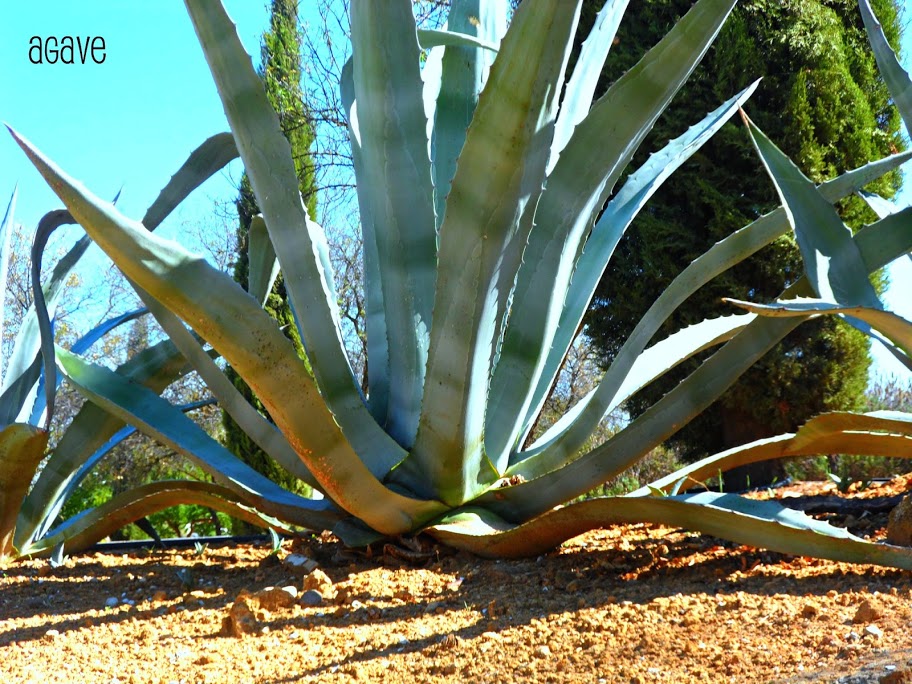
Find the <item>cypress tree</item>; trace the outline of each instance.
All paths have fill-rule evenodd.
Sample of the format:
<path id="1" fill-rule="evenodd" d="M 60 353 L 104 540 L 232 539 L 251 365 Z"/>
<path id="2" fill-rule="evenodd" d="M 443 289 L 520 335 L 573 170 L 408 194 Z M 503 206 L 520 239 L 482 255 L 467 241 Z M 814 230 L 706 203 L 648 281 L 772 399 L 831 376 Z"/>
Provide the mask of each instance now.
<path id="1" fill-rule="evenodd" d="M 899 118 L 879 77 L 855 0 L 743 0 L 736 8 L 709 53 L 659 121 L 635 159 L 634 168 L 665 141 L 677 135 L 755 79 L 764 78 L 746 108 L 751 118 L 817 183 L 902 148 Z M 587 319 L 588 330 L 601 352 L 602 362 L 609 363 L 646 309 L 679 272 L 714 243 L 777 206 L 779 201 L 739 121 L 728 124 L 663 186 L 628 230 L 604 276 Z M 867 337 L 835 318 L 827 317 L 803 324 L 749 370 L 722 398 L 678 433 L 672 442 L 688 461 L 740 444 L 794 429 L 815 413 L 860 408 L 870 362 Z M 768 303 L 804 272 L 799 252 L 790 234 L 713 280 L 687 301 L 658 332 L 656 340 L 703 319 L 737 312 L 719 300 L 724 296 Z M 642 0 L 632 4 L 600 81 L 601 92 L 628 69 L 690 8 L 691 0 Z M 635 418 L 696 368 L 704 354 L 632 397 L 626 407 Z M 731 488 L 767 483 L 779 473 L 771 462 L 735 472 L 725 483 Z M 898 45 L 899 22 L 896 0 L 876 0 L 872 3 L 893 46 Z M 837 205 L 843 219 L 853 230 L 875 218 L 859 198 L 851 198 Z M 869 190 L 890 198 L 902 180 L 895 172 L 870 185 Z M 590 26 L 603 0 L 586 1 L 581 24 Z"/>
<path id="2" fill-rule="evenodd" d="M 291 146 L 301 195 L 311 217 L 315 215 L 317 199 L 314 177 L 314 166 L 310 151 L 314 135 L 309 113 L 304 103 L 301 85 L 301 44 L 296 0 L 272 0 L 270 26 L 262 39 L 260 73 L 270 102 L 278 115 L 280 126 Z M 250 466 L 277 483 L 293 491 L 303 492 L 308 488 L 265 453 L 242 431 L 228 414 L 223 413 L 226 447 Z M 252 218 L 260 212 L 248 178 L 245 172 L 241 181 L 236 206 L 239 220 L 237 236 L 238 251 L 233 276 L 244 288 L 248 289 L 248 235 Z M 283 329 L 298 351 L 299 356 L 306 361 L 302 343 L 293 317 L 282 277 L 280 272 L 264 307 Z M 229 366 L 228 375 L 243 395 L 267 417 L 267 412 L 244 381 Z"/>

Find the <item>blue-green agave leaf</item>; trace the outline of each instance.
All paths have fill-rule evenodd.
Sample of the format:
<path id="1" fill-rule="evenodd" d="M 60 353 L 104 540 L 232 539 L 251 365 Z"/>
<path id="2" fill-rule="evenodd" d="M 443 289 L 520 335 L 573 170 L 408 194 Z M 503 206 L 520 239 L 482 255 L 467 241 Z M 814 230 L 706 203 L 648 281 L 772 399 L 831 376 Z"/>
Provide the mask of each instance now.
<path id="1" fill-rule="evenodd" d="M 385 429 L 406 450 L 413 445 L 421 403 L 427 358 L 427 346 L 436 276 L 436 236 L 431 165 L 428 150 L 419 45 L 409 0 L 392 0 L 384 3 L 356 0 L 351 7 L 353 81 L 360 137 L 360 164 L 356 169 L 360 199 L 368 201 L 361 211 L 369 215 L 378 256 L 377 266 L 382 290 L 388 340 L 389 392 Z"/>
<path id="2" fill-rule="evenodd" d="M 495 53 L 499 50 L 499 43 L 486 40 L 470 33 L 460 32 L 459 30 L 417 29 L 417 36 L 421 49 L 428 49 L 439 46 L 460 47 L 474 49 L 481 49 Z M 453 9 L 451 9 L 448 22 L 451 27 L 455 26 Z"/>
<path id="3" fill-rule="evenodd" d="M 248 246 L 249 280 L 248 291 L 262 307 L 268 298 L 279 272 L 279 264 L 264 221 L 261 215 L 256 215 L 251 221 L 248 233 Z"/>
<path id="4" fill-rule="evenodd" d="M 160 224 L 189 194 L 239 155 L 232 134 L 225 132 L 214 135 L 193 151 L 181 168 L 173 176 L 147 211 L 142 222 L 149 231 L 155 230 Z"/>
<path id="5" fill-rule="evenodd" d="M 245 498 L 229 488 L 216 484 L 204 482 L 175 480 L 149 483 L 127 491 L 98 506 L 65 521 L 22 551 L 31 555 L 46 555 L 62 543 L 70 553 L 84 550 L 128 524 L 159 511 L 181 504 L 196 504 L 222 512 L 260 527 L 289 532 L 296 526 L 320 530 L 330 528 L 340 516 L 325 504 L 322 510 L 300 508 L 291 516 L 277 517 L 255 507 Z"/>
<path id="6" fill-rule="evenodd" d="M 579 2 L 548 1 L 519 6 L 481 94 L 459 158 L 440 231 L 439 263 L 424 400 L 415 447 L 400 468 L 414 481 L 425 482 L 449 504 L 459 504 L 471 498 L 497 477 L 484 452 L 484 423 L 489 379 L 522 252 L 532 226 L 534 205 L 541 192 L 561 87 L 579 15 Z"/>
<path id="7" fill-rule="evenodd" d="M 321 396 L 351 447 L 361 459 L 391 467 L 404 456 L 402 449 L 373 419 L 365 404 L 345 350 L 332 281 L 333 275 L 321 253 L 325 237 L 322 228 L 309 217 L 300 195 L 290 147 L 266 95 L 264 87 L 238 37 L 236 29 L 220 3 L 185 2 L 211 71 L 278 258 L 289 298 Z M 256 385 L 227 353 L 222 353 L 251 386 Z M 419 76 L 418 104 L 420 108 L 420 80 Z M 261 375 L 276 376 L 274 370 Z M 302 424 L 291 431 L 302 432 Z M 150 290 L 151 295 L 161 299 L 159 294 Z M 397 42 L 392 36 L 386 36 L 390 42 Z"/>
<path id="8" fill-rule="evenodd" d="M 670 142 L 627 179 L 626 183 L 608 205 L 586 242 L 585 249 L 574 265 L 577 249 L 576 245 L 565 245 L 560 264 L 554 261 L 556 254 L 553 250 L 534 261 L 534 252 L 528 255 L 517 288 L 516 301 L 525 313 L 508 331 L 500 368 L 495 373 L 492 396 L 496 398 L 517 396 L 523 374 L 518 378 L 510 371 L 509 359 L 515 354 L 528 359 L 536 337 L 529 338 L 523 331 L 537 328 L 548 333 L 547 343 L 538 353 L 536 369 L 529 377 L 533 385 L 529 386 L 526 402 L 518 413 L 522 418 L 518 432 L 513 435 L 513 446 L 524 439 L 545 401 L 554 379 L 578 329 L 597 285 L 618 242 L 639 211 L 668 177 L 722 127 L 755 90 L 756 83 L 725 103 L 683 134 Z M 606 400 L 615 392 L 634 359 L 643 350 L 655 331 L 641 328 L 606 375 L 601 396 Z M 566 286 L 566 299 L 550 301 L 550 309 L 545 309 L 546 299 L 541 293 L 545 282 L 556 278 L 555 290 Z M 593 428 L 601 418 L 594 411 L 586 429 L 581 422 L 578 436 Z M 535 316 L 537 312 L 548 317 L 543 320 Z"/>
<path id="9" fill-rule="evenodd" d="M 480 93 L 483 88 L 496 53 L 466 44 L 449 44 L 443 54 L 440 86 L 436 100 L 431 142 L 436 220 L 438 230 L 442 222 L 457 161 L 464 145 L 467 130 L 472 120 Z M 498 46 L 506 30 L 506 14 L 502 3 L 489 0 L 455 0 L 451 5 L 448 20 L 449 29 L 474 37 L 485 44 Z"/>
<path id="10" fill-rule="evenodd" d="M 866 268 L 848 227 L 843 223 L 834 207 L 817 191 L 815 186 L 747 117 L 743 115 L 759 155 L 776 188 L 795 233 L 805 266 L 805 271 L 814 290 L 821 298 L 838 302 L 845 305 L 856 305 L 882 309 L 882 305 L 868 277 Z"/>
<path id="11" fill-rule="evenodd" d="M 516 557 L 536 555 L 553 548 L 568 539 L 589 530 L 615 524 L 650 522 L 693 530 L 747 545 L 801 556 L 810 555 L 831 560 L 912 569 L 912 549 L 865 541 L 843 530 L 771 501 L 760 501 L 729 494 L 703 492 L 696 494 L 661 497 L 616 497 L 591 499 L 555 509 L 521 525 L 512 525 L 482 509 L 470 510 L 429 528 L 428 532 L 448 545 L 468 550 L 479 555 L 493 557 Z"/>
<path id="12" fill-rule="evenodd" d="M 906 126 L 907 131 L 912 131 L 912 80 L 909 75 L 902 67 L 895 53 L 890 46 L 886 38 L 881 25 L 874 14 L 869 0 L 859 0 L 859 7 L 871 46 L 881 74 Z"/>
<path id="13" fill-rule="evenodd" d="M 804 318 L 780 318 L 758 317 L 682 382 L 626 427 L 603 444 L 548 475 L 486 493 L 479 498 L 479 503 L 489 507 L 503 517 L 516 521 L 528 519 L 587 492 L 630 466 L 716 400 L 741 374 L 799 324 Z M 861 229 L 853 236 L 868 272 L 873 272 L 912 249 L 912 232 L 905 229 L 912 211 L 907 209 Z M 780 300 L 812 295 L 811 287 L 805 277 L 782 293 Z"/>

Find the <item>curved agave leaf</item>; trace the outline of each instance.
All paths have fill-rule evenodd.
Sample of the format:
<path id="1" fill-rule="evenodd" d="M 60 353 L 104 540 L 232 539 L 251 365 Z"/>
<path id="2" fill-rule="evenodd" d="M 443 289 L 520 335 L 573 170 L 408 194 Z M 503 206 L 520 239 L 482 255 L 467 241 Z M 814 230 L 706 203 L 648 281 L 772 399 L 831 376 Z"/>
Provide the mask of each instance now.
<path id="1" fill-rule="evenodd" d="M 896 212 L 899 208 L 895 204 L 876 194 L 863 191 L 860 191 L 856 194 L 863 199 L 879 218 L 884 218 Z"/>
<path id="2" fill-rule="evenodd" d="M 22 319 L 0 392 L 0 426 L 15 422 L 25 422 L 32 413 L 32 406 L 37 395 L 37 384 L 42 373 L 40 353 L 42 348 L 42 327 L 46 330 L 50 327 L 49 319 L 43 323 L 39 320 L 37 308 L 32 305 Z M 53 313 L 67 277 L 89 245 L 89 239 L 83 238 L 58 262 L 43 293 L 42 302 L 47 302 L 47 308 Z M 56 210 L 48 213 L 40 219 L 32 251 L 32 260 L 43 251 L 43 242 L 39 243 L 39 236 L 44 235 L 43 239 L 59 226 L 75 223 L 68 211 Z"/>
<path id="3" fill-rule="evenodd" d="M 417 36 L 421 49 L 428 49 L 439 46 L 460 47 L 473 49 L 478 48 L 496 53 L 499 49 L 499 44 L 459 30 L 417 29 Z M 449 23 L 455 26 L 453 19 L 454 15 L 451 7 Z"/>
<path id="4" fill-rule="evenodd" d="M 181 504 L 195 504 L 216 510 L 258 526 L 293 532 L 292 525 L 315 529 L 324 529 L 332 526 L 339 516 L 332 511 L 301 511 L 296 521 L 274 518 L 255 509 L 234 491 L 216 484 L 192 481 L 163 481 L 146 484 L 119 495 L 99 506 L 63 522 L 46 536 L 22 551 L 25 555 L 46 555 L 61 544 L 71 553 L 84 550 L 128 524 L 159 511 Z"/>
<path id="5" fill-rule="evenodd" d="M 0 430 L 0 560 L 15 555 L 14 538 L 17 516 L 36 470 L 45 453 L 48 439 L 48 433 L 33 426 L 21 424 L 11 424 Z"/>
<path id="6" fill-rule="evenodd" d="M 393 475 L 406 475 L 406 482 L 418 481 L 453 506 L 472 498 L 498 476 L 484 453 L 484 416 L 491 370 L 525 243 L 532 228 L 534 207 L 542 189 L 561 85 L 579 15 L 579 1 L 549 0 L 520 6 L 503 41 L 466 136 L 447 202 L 440 234 L 439 261 L 424 399 L 414 450 Z"/>
<path id="7" fill-rule="evenodd" d="M 200 334 L 233 365 L 250 385 L 330 497 L 346 509 L 362 518 L 377 530 L 394 535 L 414 528 L 417 520 L 425 520 L 441 509 L 441 504 L 411 499 L 385 489 L 364 465 L 339 430 L 301 360 L 272 319 L 232 279 L 172 241 L 161 239 L 148 232 L 143 225 L 127 219 L 60 171 L 18 135 L 13 136 L 98 245 L 107 252 L 129 278 L 184 318 L 192 321 Z"/>
<path id="8" fill-rule="evenodd" d="M 553 548 L 565 540 L 589 530 L 612 524 L 649 522 L 693 530 L 752 546 L 800 556 L 810 555 L 831 560 L 912 569 L 912 549 L 865 541 L 846 531 L 769 501 L 757 501 L 729 494 L 703 493 L 664 497 L 621 497 L 599 498 L 571 504 L 548 512 L 522 525 L 514 526 L 481 509 L 470 509 L 428 529 L 428 533 L 450 546 L 461 548 L 486 557 L 513 557 L 530 556 Z"/>
<path id="9" fill-rule="evenodd" d="M 637 359 L 618 390 L 607 406 L 606 415 L 624 403 L 628 398 L 651 382 L 686 360 L 699 353 L 729 340 L 754 319 L 754 315 L 738 315 L 705 320 L 681 330 L 645 350 Z M 524 452 L 526 459 L 519 461 L 507 470 L 506 476 L 519 475 L 528 479 L 540 476 L 560 466 L 563 460 L 553 458 L 558 453 L 549 451 L 551 458 L 535 459 L 535 455 L 546 450 L 570 427 L 596 394 L 596 388 L 582 399 Z"/>
<path id="10" fill-rule="evenodd" d="M 794 434 L 788 433 L 738 446 L 688 465 L 633 492 L 629 496 L 648 496 L 657 490 L 675 493 L 683 486 L 700 485 L 710 477 L 739 466 L 771 459 L 798 456 L 809 456 L 835 452 L 857 455 L 875 455 L 899 458 L 912 458 L 912 416 L 899 412 L 876 412 L 865 414 L 834 412 L 816 416 L 806 423 Z"/>
<path id="11" fill-rule="evenodd" d="M 15 540 L 16 548 L 27 548 L 47 534 L 66 502 L 84 479 L 105 455 L 127 438 L 137 431 L 133 426 L 124 426 L 119 430 L 73 472 L 61 485 L 60 490 L 53 499 L 44 502 L 40 509 L 42 517 L 37 520 L 33 520 L 21 511 L 18 519 Z M 185 413 L 215 403 L 211 398 L 179 406 L 178 410 Z"/>
<path id="12" fill-rule="evenodd" d="M 851 305 L 857 305 L 882 309 L 882 305 L 868 277 L 864 262 L 848 228 L 843 223 L 834 207 L 821 196 L 811 181 L 742 112 L 742 116 L 761 159 L 776 188 L 795 233 L 805 266 L 805 271 L 812 287 L 821 298 Z"/>
<path id="13" fill-rule="evenodd" d="M 624 429 L 597 448 L 545 476 L 484 494 L 477 500 L 503 517 L 518 521 L 528 519 L 590 490 L 625 469 L 667 438 L 694 416 L 708 406 L 750 366 L 803 320 L 759 317 L 750 324 L 688 377 Z M 904 211 L 863 228 L 853 236 L 868 272 L 872 272 L 912 249 L 912 232 L 904 229 L 912 210 Z M 783 299 L 811 295 L 811 288 L 805 277 L 783 292 Z"/>
<path id="14" fill-rule="evenodd" d="M 882 27 L 872 10 L 869 0 L 859 0 L 859 6 L 870 44 L 882 76 L 906 126 L 907 131 L 912 131 L 912 80 L 907 72 L 903 69 L 885 37 Z"/>
<path id="15" fill-rule="evenodd" d="M 286 425 L 296 441 L 308 439 L 300 427 L 310 422 L 322 423 L 321 430 L 333 442 L 338 442 L 338 425 L 351 446 L 344 446 L 373 467 L 389 469 L 401 460 L 405 452 L 370 416 L 347 358 L 338 316 L 338 304 L 333 294 L 332 273 L 321 253 L 325 237 L 322 228 L 309 218 L 299 193 L 290 147 L 266 95 L 264 87 L 240 41 L 235 28 L 220 3 L 185 2 L 207 60 L 279 260 L 289 298 L 321 396 L 311 392 L 313 418 Z M 223 354 L 269 408 L 275 418 L 276 395 L 257 386 L 261 379 L 272 380 L 282 374 L 271 368 L 266 374 L 261 363 L 258 379 L 223 350 Z M 304 364 L 297 360 L 297 376 L 306 375 Z M 139 283 L 160 301 L 162 294 Z M 185 320 L 199 320 L 199 316 L 189 318 L 176 311 Z M 222 339 L 238 336 L 236 329 Z M 300 387 L 313 387 L 309 378 Z M 420 114 L 420 76 L 417 95 Z M 215 347 L 220 346 L 197 328 Z M 241 327 L 250 328 L 249 321 L 241 321 Z M 237 304 L 240 300 L 236 293 L 230 296 Z M 326 447 L 311 450 L 326 453 Z M 388 36 L 390 43 L 398 42 Z"/>
<path id="16" fill-rule="evenodd" d="M 147 313 L 147 309 L 143 308 L 112 317 L 100 323 L 74 342 L 71 348 L 72 352 L 82 354 L 103 336 L 121 325 L 130 322 Z M 28 423 L 37 425 L 45 414 L 52 415 L 53 411 L 47 411 L 47 394 L 42 392 L 47 374 L 43 374 L 40 378 L 35 392 L 36 396 Z M 56 377 L 56 384 L 55 391 L 60 388 L 61 377 Z M 40 300 L 36 298 L 36 302 Z"/>
<path id="17" fill-rule="evenodd" d="M 524 313 L 509 323 L 500 362 L 493 378 L 491 395 L 492 413 L 489 449 L 512 449 L 523 441 L 545 401 L 563 360 L 576 335 L 587 307 L 616 244 L 641 208 L 668 177 L 709 139 L 753 92 L 755 84 L 724 104 L 652 157 L 632 175 L 608 206 L 592 232 L 578 261 L 574 263 L 579 250 L 578 235 L 561 246 L 559 240 L 552 239 L 545 252 L 538 251 L 545 243 L 533 233 L 514 297 L 515 306 Z M 604 397 L 616 391 L 623 372 L 619 366 L 607 376 L 614 386 L 602 391 Z M 548 225 L 547 196 L 556 191 L 549 181 L 541 207 L 542 223 Z M 628 353 L 632 359 L 648 344 L 651 334 L 640 338 L 642 345 Z M 505 435 L 507 442 L 495 442 L 507 426 L 512 426 L 512 432 Z M 582 221 L 573 229 L 578 232 L 591 224 Z M 550 301 L 542 292 L 556 292 Z M 516 456 L 507 454 L 513 462 Z"/>
<path id="18" fill-rule="evenodd" d="M 912 323 L 901 316 L 885 310 L 855 306 L 842 306 L 838 303 L 817 299 L 802 298 L 765 305 L 725 298 L 725 301 L 757 314 L 773 317 L 807 316 L 813 314 L 841 315 L 852 325 L 885 345 L 898 360 L 912 370 Z"/>
<path id="19" fill-rule="evenodd" d="M 180 203 L 194 190 L 227 164 L 239 156 L 232 134 L 224 132 L 211 137 L 193 151 L 181 168 L 173 176 L 147 211 L 141 222 L 152 232 L 173 210 Z"/>
<path id="20" fill-rule="evenodd" d="M 87 401 L 82 407 L 58 442 L 21 507 L 16 528 L 15 547 L 23 548 L 47 532 L 73 484 L 86 465 L 121 439 L 125 437 L 123 421 Z M 165 340 L 140 352 L 118 367 L 116 372 L 132 382 L 139 383 L 158 393 L 191 369 L 170 340 Z"/>
<path id="21" fill-rule="evenodd" d="M 104 367 L 88 363 L 78 356 L 58 347 L 57 354 L 61 368 L 68 378 L 90 401 L 193 460 L 220 484 L 230 489 L 242 498 L 255 504 L 258 509 L 280 517 L 293 514 L 296 509 L 323 510 L 326 502 L 306 499 L 286 491 L 239 460 L 168 402 L 144 387 L 133 383 Z"/>

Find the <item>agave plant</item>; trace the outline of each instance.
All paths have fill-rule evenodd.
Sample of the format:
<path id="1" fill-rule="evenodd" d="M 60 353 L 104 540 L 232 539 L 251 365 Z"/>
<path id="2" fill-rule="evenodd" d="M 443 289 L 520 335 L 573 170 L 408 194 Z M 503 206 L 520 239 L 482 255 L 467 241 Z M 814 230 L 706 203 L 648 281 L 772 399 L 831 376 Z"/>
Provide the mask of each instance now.
<path id="1" fill-rule="evenodd" d="M 587 529 L 617 522 L 646 521 L 682 526 L 785 552 L 912 567 L 912 552 L 869 543 L 772 503 L 707 492 L 681 493 L 683 483 L 755 458 L 796 453 L 822 445 L 806 433 L 686 469 L 633 495 L 566 504 L 636 462 L 719 396 L 746 368 L 816 309 L 783 319 L 748 313 L 705 321 L 646 347 L 667 316 L 702 284 L 789 230 L 797 215 L 794 201 L 734 233 L 691 264 L 650 307 L 596 388 L 531 445 L 529 435 L 606 265 L 629 223 L 659 185 L 745 102 L 753 88 L 735 95 L 620 181 L 639 144 L 716 36 L 736 0 L 700 0 L 660 42 L 595 102 L 596 81 L 628 2 L 608 0 L 568 75 L 580 1 L 526 0 L 508 23 L 505 1 L 453 0 L 446 31 L 418 31 L 409 0 L 351 1 L 352 55 L 340 82 L 355 166 L 363 243 L 368 357 L 367 392 L 362 392 L 345 351 L 325 233 L 302 206 L 287 142 L 231 21 L 219 3 L 185 2 L 222 100 L 236 145 L 263 213 L 250 240 L 252 296 L 178 243 L 151 235 L 149 222 L 132 220 L 86 190 L 16 132 L 14 137 L 82 226 L 128 277 L 186 358 L 194 364 L 227 410 L 243 417 L 268 446 L 326 498 L 278 508 L 266 492 L 257 505 L 296 525 L 333 529 L 351 543 L 425 530 L 444 542 L 490 556 L 537 553 Z M 99 406 L 190 451 L 201 447 L 174 410 L 157 397 L 72 354 L 58 349 L 57 360 L 64 374 Z M 656 405 L 594 450 L 580 451 L 606 412 L 684 359 L 722 343 L 724 347 Z M 860 277 L 912 249 L 912 236 L 888 218 L 839 243 L 857 252 L 851 277 Z M 282 273 L 313 374 L 260 305 L 278 268 Z M 826 207 L 911 157 L 897 154 L 804 192 Z M 227 361 L 259 396 L 280 432 L 272 431 L 225 384 L 224 376 L 185 324 Z M 822 279 L 812 272 L 782 296 L 811 295 Z M 814 231 L 806 240 L 815 264 L 828 254 Z M 909 446 L 891 424 L 878 443 Z M 223 459 L 225 481 L 239 485 L 236 463 Z M 225 162 L 212 158 L 207 174 Z"/>

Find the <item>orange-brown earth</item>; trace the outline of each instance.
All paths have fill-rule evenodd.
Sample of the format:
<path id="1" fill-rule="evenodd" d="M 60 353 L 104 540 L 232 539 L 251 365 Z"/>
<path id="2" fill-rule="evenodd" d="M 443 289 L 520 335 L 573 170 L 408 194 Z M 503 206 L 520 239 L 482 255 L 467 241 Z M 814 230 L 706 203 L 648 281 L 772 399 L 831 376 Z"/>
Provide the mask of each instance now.
<path id="1" fill-rule="evenodd" d="M 912 682 L 912 574 L 902 571 L 789 557 L 662 527 L 633 525 L 588 533 L 539 558 L 505 561 L 484 560 L 432 546 L 377 548 L 371 557 L 346 549 L 331 538 L 286 541 L 277 557 L 266 544 L 189 550 L 86 553 L 52 569 L 44 559 L 7 564 L 0 578 L 0 682 L 387 682 L 827 682 Z M 845 519 L 856 533 L 881 538 L 887 516 L 878 513 Z M 875 498 L 908 488 L 912 479 L 898 478 L 855 495 Z M 819 493 L 828 486 L 807 485 L 777 490 L 776 496 Z M 296 569 L 288 559 L 295 554 L 313 560 Z"/>

